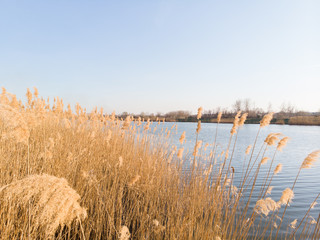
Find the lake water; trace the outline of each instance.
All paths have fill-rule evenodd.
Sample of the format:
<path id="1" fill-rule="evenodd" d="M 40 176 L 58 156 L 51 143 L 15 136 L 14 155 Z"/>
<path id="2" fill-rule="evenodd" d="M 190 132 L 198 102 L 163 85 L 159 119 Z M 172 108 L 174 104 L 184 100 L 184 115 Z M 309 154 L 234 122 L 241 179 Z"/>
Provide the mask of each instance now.
<path id="1" fill-rule="evenodd" d="M 283 164 L 282 171 L 274 177 L 271 186 L 274 186 L 270 197 L 276 201 L 280 199 L 282 192 L 285 188 L 291 188 L 302 162 L 309 153 L 316 150 L 320 150 L 320 126 L 300 126 L 278 125 L 270 125 L 262 129 L 259 136 L 254 157 L 262 145 L 264 140 L 269 133 L 280 133 L 291 138 L 282 152 L 277 152 L 272 170 L 279 163 Z M 294 189 L 295 196 L 292 203 L 287 209 L 285 218 L 282 224 L 280 234 L 286 231 L 289 223 L 296 219 L 301 220 L 305 214 L 308 208 L 320 191 L 320 164 L 318 162 L 310 169 L 302 169 L 299 177 Z M 235 185 L 237 185 L 236 181 L 241 175 L 243 163 L 245 156 L 245 150 L 249 144 L 253 146 L 259 127 L 256 123 L 251 125 L 245 125 L 239 129 L 235 151 L 231 165 L 235 168 Z M 164 123 L 163 127 L 170 129 L 172 125 L 177 124 L 177 128 L 176 135 L 173 136 L 173 144 L 180 146 L 179 139 L 183 131 L 186 131 L 186 142 L 183 147 L 190 149 L 190 154 L 192 154 L 196 138 L 196 133 L 197 123 Z M 218 128 L 217 145 L 218 143 L 217 153 L 226 149 L 230 136 L 230 131 L 233 124 L 220 124 Z M 202 123 L 198 139 L 203 141 L 203 146 L 207 143 L 213 143 L 217 124 L 213 123 Z M 261 173 L 258 178 L 257 185 L 261 184 L 265 172 L 268 170 L 269 164 L 261 166 Z M 314 207 L 310 212 L 311 216 L 317 219 L 320 211 L 320 204 Z M 266 152 L 265 156 L 272 158 L 275 150 L 275 145 Z M 249 212 L 251 212 L 259 193 L 255 191 Z"/>

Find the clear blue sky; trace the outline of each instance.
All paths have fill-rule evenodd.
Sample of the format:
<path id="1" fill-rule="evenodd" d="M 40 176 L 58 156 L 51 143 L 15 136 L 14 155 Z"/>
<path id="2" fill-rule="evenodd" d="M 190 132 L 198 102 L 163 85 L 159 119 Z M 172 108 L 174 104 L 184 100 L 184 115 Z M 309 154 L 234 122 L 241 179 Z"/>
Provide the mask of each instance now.
<path id="1" fill-rule="evenodd" d="M 217 106 L 226 107 L 230 106 L 238 99 L 250 98 L 258 107 L 267 108 L 269 101 L 275 111 L 284 102 L 289 102 L 298 108 L 310 111 L 318 111 L 320 107 L 320 1 L 316 0 L 230 1 L 155 1 L 56 0 L 36 1 L 30 0 L 26 1 L 0 0 L 0 84 L 19 97 L 24 97 L 27 88 L 38 87 L 41 96 L 52 98 L 58 96 L 73 104 L 77 102 L 89 109 L 96 105 L 104 107 L 107 112 L 114 110 L 118 113 L 125 111 L 134 113 L 147 112 L 165 112 L 175 110 L 190 110 L 195 112 L 199 105 L 209 110 Z"/>

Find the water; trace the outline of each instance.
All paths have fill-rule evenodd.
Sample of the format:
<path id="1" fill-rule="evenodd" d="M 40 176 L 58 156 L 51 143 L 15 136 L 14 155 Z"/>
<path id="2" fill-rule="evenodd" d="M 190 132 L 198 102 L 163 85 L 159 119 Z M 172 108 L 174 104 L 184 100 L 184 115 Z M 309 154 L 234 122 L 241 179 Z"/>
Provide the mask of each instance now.
<path id="1" fill-rule="evenodd" d="M 282 192 L 285 188 L 291 188 L 302 162 L 309 153 L 316 150 L 320 150 L 320 126 L 300 126 L 278 125 L 271 125 L 262 129 L 258 138 L 255 154 L 256 154 L 262 145 L 264 140 L 269 133 L 280 133 L 291 138 L 282 152 L 277 152 L 272 169 L 279 163 L 283 164 L 282 172 L 275 176 L 272 182 L 273 189 L 270 197 L 276 201 L 280 199 Z M 289 223 L 298 218 L 298 224 L 305 214 L 311 204 L 320 191 L 320 165 L 318 161 L 311 169 L 302 169 L 294 189 L 295 196 L 292 203 L 287 209 L 285 217 L 281 227 L 280 233 L 286 232 Z M 255 139 L 260 125 L 253 124 L 243 126 L 239 131 L 235 151 L 232 162 L 235 172 L 235 179 L 238 179 L 241 175 L 243 163 L 245 156 L 245 150 L 248 145 L 253 145 Z M 191 155 L 195 143 L 197 123 L 164 123 L 164 127 L 170 129 L 172 125 L 177 124 L 177 128 L 176 135 L 173 136 L 173 144 L 179 146 L 179 138 L 183 131 L 186 131 L 186 142 L 183 147 L 189 149 Z M 230 136 L 230 131 L 233 124 L 220 124 L 218 128 L 217 145 L 218 143 L 218 153 L 226 149 Z M 203 141 L 203 146 L 207 143 L 213 143 L 217 124 L 211 123 L 202 123 L 198 139 Z M 258 178 L 257 185 L 261 185 L 264 174 L 268 170 L 269 164 L 261 166 L 261 173 Z M 320 209 L 320 203 L 311 210 L 309 215 L 317 219 Z M 267 151 L 265 156 L 272 158 L 276 148 L 273 146 Z M 249 213 L 253 208 L 259 192 L 254 192 L 253 201 L 250 206 Z M 210 145 L 208 149 L 213 148 Z"/>

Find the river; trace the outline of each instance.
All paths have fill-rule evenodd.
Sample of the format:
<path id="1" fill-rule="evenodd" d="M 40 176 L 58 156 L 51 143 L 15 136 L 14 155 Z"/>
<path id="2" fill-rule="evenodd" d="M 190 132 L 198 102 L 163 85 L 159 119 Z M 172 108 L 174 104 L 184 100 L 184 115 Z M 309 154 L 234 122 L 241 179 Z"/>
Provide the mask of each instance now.
<path id="1" fill-rule="evenodd" d="M 276 201 L 280 199 L 283 190 L 289 187 L 291 188 L 302 162 L 309 153 L 316 150 L 320 150 L 320 126 L 301 126 L 279 125 L 270 125 L 261 129 L 254 154 L 254 157 L 262 145 L 264 140 L 269 133 L 280 133 L 290 138 L 288 143 L 282 152 L 277 152 L 274 162 L 273 168 L 279 163 L 283 164 L 282 172 L 275 176 L 272 182 L 273 189 L 270 197 Z M 298 223 L 303 217 L 311 204 L 320 191 L 320 164 L 318 162 L 310 169 L 302 169 L 294 189 L 295 197 L 287 210 L 286 215 L 281 227 L 280 233 L 286 232 L 289 223 L 298 218 Z M 259 125 L 255 124 L 249 124 L 239 128 L 232 164 L 235 170 L 235 186 L 242 173 L 243 162 L 245 157 L 245 150 L 248 145 L 253 145 L 259 129 Z M 173 124 L 177 124 L 177 130 L 172 129 L 175 133 L 172 138 L 172 143 L 180 147 L 179 138 L 184 130 L 186 133 L 186 141 L 184 145 L 184 149 L 189 149 L 189 155 L 191 155 L 195 144 L 197 123 L 164 123 L 163 127 L 170 130 Z M 229 141 L 232 124 L 219 124 L 217 138 L 217 154 L 226 148 Z M 206 142 L 212 144 L 214 140 L 217 124 L 213 123 L 202 123 L 198 138 L 199 140 L 203 141 L 203 150 Z M 268 169 L 269 164 L 261 165 L 261 170 L 257 182 L 257 186 L 261 185 L 264 176 Z M 320 211 L 320 204 L 314 207 L 310 212 L 310 216 L 317 219 Z M 265 156 L 272 158 L 275 151 L 275 145 L 266 152 Z M 253 200 L 250 206 L 250 212 L 254 206 L 259 191 L 253 193 Z M 207 160 L 203 160 L 205 165 Z M 210 145 L 208 149 L 213 148 Z"/>

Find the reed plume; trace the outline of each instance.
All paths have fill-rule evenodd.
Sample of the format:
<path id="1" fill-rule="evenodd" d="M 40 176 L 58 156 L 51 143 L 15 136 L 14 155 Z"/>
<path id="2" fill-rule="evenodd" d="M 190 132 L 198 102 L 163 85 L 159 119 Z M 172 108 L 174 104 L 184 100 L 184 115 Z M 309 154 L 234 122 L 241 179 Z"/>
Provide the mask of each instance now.
<path id="1" fill-rule="evenodd" d="M 300 168 L 302 169 L 307 168 L 311 168 L 313 166 L 314 162 L 316 162 L 320 155 L 320 150 L 316 151 L 315 151 L 309 154 L 304 160 Z"/>
<path id="2" fill-rule="evenodd" d="M 220 123 L 222 115 L 222 112 L 219 112 L 217 116 L 217 123 Z"/>
<path id="3" fill-rule="evenodd" d="M 310 206 L 311 210 L 312 209 L 318 204 L 317 202 L 313 202 Z"/>
<path id="4" fill-rule="evenodd" d="M 129 240 L 131 235 L 129 230 L 127 226 L 122 226 L 120 230 L 119 239 L 120 240 Z"/>
<path id="5" fill-rule="evenodd" d="M 260 122 L 260 126 L 261 128 L 269 125 L 273 117 L 274 112 L 273 114 L 273 112 L 266 114 L 262 119 Z"/>
<path id="6" fill-rule="evenodd" d="M 184 130 L 179 140 L 181 145 L 182 143 L 183 145 L 184 139 L 185 141 L 185 136 L 186 132 Z"/>
<path id="7" fill-rule="evenodd" d="M 15 139 L 16 142 L 21 143 L 28 144 L 28 142 L 30 134 L 29 128 L 22 115 L 22 114 L 15 109 L 8 105 L 0 104 L 0 123 L 2 122 L 7 130 L 2 135 L 2 137 L 7 138 L 11 138 Z"/>
<path id="8" fill-rule="evenodd" d="M 261 161 L 261 163 L 262 165 L 267 163 L 267 161 L 271 158 L 267 157 L 264 157 Z"/>
<path id="9" fill-rule="evenodd" d="M 195 144 L 193 155 L 194 157 L 198 155 L 198 151 L 202 144 L 202 141 L 197 141 L 196 146 Z"/>
<path id="10" fill-rule="evenodd" d="M 282 164 L 278 164 L 275 169 L 274 171 L 274 175 L 279 174 L 277 173 L 281 172 L 282 168 Z"/>
<path id="11" fill-rule="evenodd" d="M 14 216 L 13 220 L 17 221 L 24 215 L 21 213 L 31 211 L 32 219 L 31 225 L 35 231 L 40 228 L 45 229 L 46 237 L 52 237 L 55 233 L 59 226 L 69 226 L 76 219 L 84 220 L 87 216 L 87 213 L 85 209 L 81 207 L 79 203 L 80 197 L 75 190 L 70 187 L 65 179 L 44 174 L 42 175 L 31 175 L 21 180 L 15 181 L 1 188 L 0 191 L 1 199 L 0 197 L 1 207 L 5 209 L 5 206 L 10 206 L 5 217 Z M 14 222 L 9 222 L 6 224 L 14 224 Z M 30 208 L 29 203 L 33 203 Z"/>
<path id="12" fill-rule="evenodd" d="M 249 145 L 246 149 L 245 154 L 248 155 L 249 154 L 252 147 L 252 145 Z"/>
<path id="13" fill-rule="evenodd" d="M 128 186 L 132 187 L 134 185 L 138 182 L 141 177 L 140 175 L 136 175 L 136 176 L 132 178 L 128 184 Z"/>
<path id="14" fill-rule="evenodd" d="M 292 200 L 294 197 L 294 193 L 292 189 L 288 188 L 286 188 L 282 193 L 282 195 L 279 201 L 280 204 L 282 205 L 286 205 L 288 202 L 288 204 L 292 202 Z"/>
<path id="15" fill-rule="evenodd" d="M 243 126 L 247 118 L 248 114 L 249 113 L 244 113 L 241 117 L 239 121 L 239 126 Z"/>
<path id="16" fill-rule="evenodd" d="M 274 211 L 279 209 L 279 205 L 272 199 L 269 197 L 265 199 L 261 199 L 257 201 L 255 207 L 254 206 L 254 211 L 259 214 L 262 214 L 266 216 L 268 215 L 270 211 Z"/>
<path id="17" fill-rule="evenodd" d="M 202 115 L 203 108 L 201 107 L 198 108 L 197 118 L 198 120 L 201 119 Z"/>
<path id="18" fill-rule="evenodd" d="M 272 191 L 273 187 L 274 186 L 270 186 L 270 188 L 269 186 L 266 192 L 266 195 L 270 195 Z"/>
<path id="19" fill-rule="evenodd" d="M 177 156 L 179 159 L 182 159 L 184 148 L 180 148 L 178 151 Z"/>
<path id="20" fill-rule="evenodd" d="M 267 143 L 268 146 L 272 146 L 276 144 L 276 140 L 277 141 L 280 139 L 277 137 L 281 135 L 281 133 L 269 133 L 264 142 Z"/>
<path id="21" fill-rule="evenodd" d="M 285 137 L 281 139 L 278 144 L 277 149 L 278 151 L 282 151 L 282 150 L 286 145 L 289 139 L 289 137 Z"/>
<path id="22" fill-rule="evenodd" d="M 242 111 L 238 111 L 235 117 L 234 118 L 233 126 L 230 132 L 231 134 L 232 135 L 236 133 L 237 127 L 238 129 L 240 119 L 239 119 L 241 112 Z"/>
<path id="23" fill-rule="evenodd" d="M 296 227 L 297 221 L 297 219 L 296 219 L 290 223 L 290 227 L 293 229 L 297 228 Z"/>

